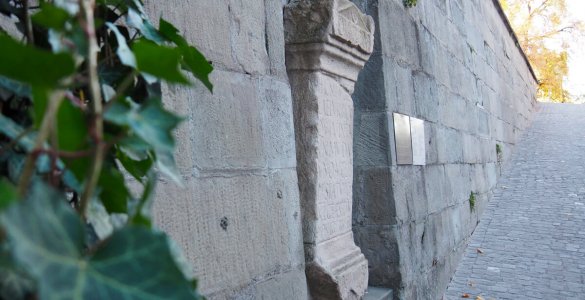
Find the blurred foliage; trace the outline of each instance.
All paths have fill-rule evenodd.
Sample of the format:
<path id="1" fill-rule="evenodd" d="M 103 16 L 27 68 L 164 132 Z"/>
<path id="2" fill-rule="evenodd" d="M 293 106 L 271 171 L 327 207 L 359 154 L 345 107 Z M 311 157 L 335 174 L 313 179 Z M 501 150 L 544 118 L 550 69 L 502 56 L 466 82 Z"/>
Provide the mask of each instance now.
<path id="1" fill-rule="evenodd" d="M 181 178 L 173 159 L 175 144 L 173 131 L 183 119 L 166 109 L 161 100 L 160 88 L 161 80 L 173 84 L 196 85 L 203 89 L 213 89 L 208 77 L 213 68 L 199 51 L 188 43 L 171 23 L 160 18 L 158 28 L 148 19 L 141 0 L 64 0 L 44 1 L 32 8 L 26 0 L 0 0 L 0 17 L 13 21 L 18 32 L 0 27 L 0 299 L 198 299 L 195 282 L 178 250 L 165 235 L 151 226 L 150 205 L 159 172 L 181 184 Z M 137 187 L 138 194 L 130 192 L 129 182 L 131 177 Z"/>

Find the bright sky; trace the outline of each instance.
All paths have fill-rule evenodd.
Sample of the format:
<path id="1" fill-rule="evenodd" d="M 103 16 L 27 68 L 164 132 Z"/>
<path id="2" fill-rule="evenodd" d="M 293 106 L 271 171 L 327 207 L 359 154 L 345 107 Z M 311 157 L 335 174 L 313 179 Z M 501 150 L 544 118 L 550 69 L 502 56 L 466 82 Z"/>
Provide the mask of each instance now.
<path id="1" fill-rule="evenodd" d="M 568 79 L 566 83 L 566 89 L 573 95 L 585 95 L 585 37 L 580 37 L 582 38 L 572 40 L 569 50 L 569 70 Z M 574 18 L 585 22 L 585 0 L 566 0 L 568 7 Z"/>

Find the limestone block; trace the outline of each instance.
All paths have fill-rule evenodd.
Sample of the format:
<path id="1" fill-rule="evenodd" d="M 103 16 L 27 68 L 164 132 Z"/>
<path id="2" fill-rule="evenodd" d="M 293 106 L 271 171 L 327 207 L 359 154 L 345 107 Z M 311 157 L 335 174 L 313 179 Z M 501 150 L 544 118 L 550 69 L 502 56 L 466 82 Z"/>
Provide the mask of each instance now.
<path id="1" fill-rule="evenodd" d="M 259 100 L 258 82 L 251 77 L 237 73 L 215 70 L 211 79 L 215 85 L 214 94 L 210 96 L 204 89 L 185 89 L 186 94 L 180 95 L 190 98 L 193 129 L 190 133 L 190 137 L 194 144 L 192 151 L 197 169 L 202 170 L 209 170 L 239 168 L 259 168 L 266 165 L 266 159 L 264 155 L 261 111 L 262 104 Z"/>
<path id="2" fill-rule="evenodd" d="M 462 140 L 461 133 L 455 130 L 446 128 L 437 128 L 438 159 L 439 163 L 452 163 L 461 162 L 463 157 L 462 144 Z"/>
<path id="3" fill-rule="evenodd" d="M 371 111 L 383 111 L 387 110 L 386 90 L 385 85 L 386 81 L 385 78 L 390 75 L 385 71 L 387 62 L 386 64 L 383 57 L 379 52 L 373 54 L 368 61 L 359 75 L 355 90 L 352 96 L 356 110 Z"/>
<path id="4" fill-rule="evenodd" d="M 449 188 L 448 190 L 450 193 L 447 203 L 447 205 L 452 206 L 467 200 L 469 199 L 469 193 L 472 191 L 471 186 L 471 179 L 469 175 L 469 166 L 462 164 L 450 164 L 445 166 L 445 175 Z"/>
<path id="5" fill-rule="evenodd" d="M 415 100 L 412 71 L 410 67 L 405 67 L 391 59 L 387 58 L 384 58 L 383 70 L 384 74 L 384 89 L 386 96 L 386 107 L 389 112 L 396 112 L 408 115 L 414 115 L 415 111 L 414 104 Z"/>
<path id="6" fill-rule="evenodd" d="M 446 189 L 450 188 L 446 181 L 445 174 L 445 170 L 443 165 L 434 165 L 425 167 L 423 172 L 424 176 L 425 192 L 428 210 L 429 214 L 433 214 L 440 211 L 447 206 L 446 204 L 450 196 Z"/>
<path id="7" fill-rule="evenodd" d="M 155 0 L 146 2 L 146 8 L 150 15 L 152 20 L 158 20 L 160 16 L 170 21 L 177 26 L 190 42 L 196 45 L 216 67 L 254 74 L 260 73 L 265 74 L 270 67 L 266 48 L 265 33 L 266 28 L 264 0 L 251 0 L 247 1 L 231 0 L 210 1 L 204 0 Z"/>
<path id="8" fill-rule="evenodd" d="M 423 168 L 419 167 L 405 166 L 398 166 L 393 167 L 392 180 L 392 188 L 394 192 L 396 215 L 398 223 L 408 222 L 410 220 L 422 220 L 428 213 L 428 204 L 425 196 L 426 192 L 425 187 L 425 183 L 423 177 Z"/>
<path id="9" fill-rule="evenodd" d="M 391 152 L 395 151 L 391 145 L 389 136 L 395 133 L 389 132 L 388 121 L 388 116 L 386 112 L 377 113 L 363 112 L 358 116 L 360 120 L 356 120 L 354 139 L 354 166 L 388 166 L 391 162 Z"/>
<path id="10" fill-rule="evenodd" d="M 268 35 L 265 31 L 267 30 L 264 0 L 248 0 L 244 1 L 238 0 L 229 0 L 230 25 L 232 56 L 244 72 L 252 74 L 260 73 L 265 74 L 270 65 L 266 47 Z M 271 30 L 272 37 L 275 37 L 273 30 L 277 30 L 281 26 L 277 26 Z M 274 52 L 279 51 L 273 47 Z"/>
<path id="11" fill-rule="evenodd" d="M 360 247 L 365 256 L 368 258 L 369 282 L 369 286 L 382 286 L 396 288 L 400 285 L 399 255 L 398 246 L 396 240 L 396 232 L 397 226 L 383 225 L 378 226 L 354 226 L 354 231 L 356 242 Z"/>
<path id="12" fill-rule="evenodd" d="M 353 226 L 384 225 L 392 225 L 396 223 L 396 213 L 392 187 L 391 171 L 389 167 L 380 167 L 374 168 L 368 167 L 366 168 L 360 168 L 356 171 L 354 183 L 354 189 Z"/>
<path id="13" fill-rule="evenodd" d="M 225 177 L 190 178 L 185 184 L 185 188 L 179 188 L 172 184 L 159 184 L 153 209 L 155 223 L 166 232 L 180 245 L 199 280 L 200 288 L 204 295 L 212 295 L 231 287 L 243 286 L 257 278 L 264 278 L 276 268 L 293 269 L 303 265 L 303 252 L 300 225 L 300 210 L 296 185 L 296 173 L 294 169 L 273 172 L 267 175 L 241 174 L 237 176 Z M 305 284 L 301 275 L 291 286 L 301 287 Z"/>
<path id="14" fill-rule="evenodd" d="M 229 68 L 236 68 L 236 65 L 232 58 L 231 47 L 229 38 L 217 38 L 218 36 L 231 37 L 231 31 L 229 5 L 227 0 L 209 2 L 204 0 L 187 1 L 183 0 L 152 0 L 145 3 L 146 9 L 153 21 L 157 21 L 161 16 L 165 19 L 170 21 L 179 28 L 189 42 L 197 46 L 205 55 L 210 60 L 217 66 L 225 66 Z"/>
<path id="15" fill-rule="evenodd" d="M 462 135 L 463 145 L 463 163 L 475 164 L 481 162 L 481 158 L 482 150 L 480 147 L 479 138 L 473 135 L 465 134 Z"/>
<path id="16" fill-rule="evenodd" d="M 466 34 L 466 23 L 461 1 L 449 1 L 450 7 L 449 5 L 450 10 L 451 20 L 462 34 Z"/>
<path id="17" fill-rule="evenodd" d="M 413 74 L 413 82 L 415 98 L 415 106 L 416 116 L 422 119 L 432 122 L 436 122 L 439 116 L 438 87 L 436 81 L 424 73 L 417 72 Z"/>
<path id="18" fill-rule="evenodd" d="M 397 61 L 405 63 L 415 68 L 420 64 L 416 50 L 418 49 L 417 40 L 412 37 L 416 37 L 416 24 L 412 18 L 406 13 L 402 4 L 396 1 L 379 1 L 378 14 L 383 17 L 379 18 L 379 26 L 382 51 L 385 56 L 393 58 Z M 395 29 L 400 28 L 400 30 Z"/>
<path id="19" fill-rule="evenodd" d="M 263 154 L 266 164 L 274 168 L 291 168 L 296 166 L 296 156 L 294 127 L 292 107 L 292 98 L 288 83 L 268 77 L 259 78 L 258 95 L 261 105 L 260 112 L 261 120 L 261 128 L 263 144 Z"/>
<path id="20" fill-rule="evenodd" d="M 427 165 L 438 164 L 438 151 L 436 137 L 437 135 L 435 123 L 425 122 L 425 132 L 429 134 L 426 135 L 427 144 L 426 142 L 426 159 Z"/>
<path id="21" fill-rule="evenodd" d="M 287 80 L 285 61 L 284 39 L 283 10 L 281 1 L 275 0 L 264 0 L 266 21 L 265 27 L 266 33 L 265 39 L 270 66 L 270 74 L 276 76 L 282 80 Z"/>

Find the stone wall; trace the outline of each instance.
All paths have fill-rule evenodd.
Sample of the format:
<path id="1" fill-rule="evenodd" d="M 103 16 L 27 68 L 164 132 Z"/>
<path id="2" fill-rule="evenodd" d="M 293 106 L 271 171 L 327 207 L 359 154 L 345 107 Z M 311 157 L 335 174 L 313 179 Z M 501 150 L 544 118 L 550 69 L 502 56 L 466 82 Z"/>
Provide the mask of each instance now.
<path id="1" fill-rule="evenodd" d="M 419 0 L 417 7 L 405 9 L 401 0 L 352 0 L 362 11 L 373 17 L 374 24 L 346 0 L 294 0 L 288 6 L 299 23 L 285 30 L 283 22 L 283 0 L 145 0 L 153 20 L 161 16 L 173 22 L 214 64 L 212 95 L 199 84 L 189 87 L 163 86 L 164 102 L 187 119 L 177 132 L 178 148 L 176 158 L 184 180 L 184 188 L 161 180 L 154 209 L 156 223 L 179 243 L 198 277 L 202 293 L 211 299 L 308 299 L 308 281 L 314 299 L 325 298 L 332 294 L 318 294 L 321 279 L 338 299 L 360 298 L 366 283 L 364 254 L 368 261 L 370 285 L 392 288 L 396 299 L 438 299 L 447 284 L 467 240 L 474 229 L 505 162 L 534 111 L 536 82 L 494 0 Z M 410 147 L 423 155 L 423 165 L 398 165 L 394 129 L 394 112 L 422 120 L 424 142 Z M 372 56 L 359 77 L 353 97 L 353 160 L 352 155 L 351 100 L 355 75 L 372 48 L 365 49 L 361 39 L 369 35 L 375 26 L 375 42 Z M 469 193 L 475 193 L 475 206 L 470 208 Z M 353 209 L 350 200 L 353 162 Z M 358 249 L 353 242 L 349 218 L 353 218 L 353 233 Z M 496 144 L 502 148 L 502 158 L 496 154 Z M 316 11 L 301 9 L 313 5 L 320 8 Z M 362 37 L 354 40 L 351 31 Z"/>
<path id="2" fill-rule="evenodd" d="M 163 86 L 164 99 L 167 105 L 187 118 L 177 132 L 178 147 L 176 157 L 184 181 L 184 188 L 160 181 L 154 211 L 156 223 L 179 243 L 198 278 L 201 292 L 210 299 L 307 299 L 299 195 L 297 179 L 291 92 L 286 73 L 285 62 L 282 4 L 281 0 L 145 0 L 152 19 L 157 20 L 161 16 L 178 26 L 182 33 L 206 55 L 215 68 L 211 79 L 215 86 L 213 96 L 199 83 L 192 87 Z"/>
<path id="3" fill-rule="evenodd" d="M 505 20 L 501 16 L 497 1 L 477 0 L 419 0 L 415 8 L 405 9 L 401 0 L 353 0 L 361 9 L 374 18 L 376 25 L 375 50 L 361 74 L 353 97 L 356 111 L 354 117 L 354 185 L 353 226 L 356 242 L 369 261 L 369 285 L 393 288 L 396 299 L 440 299 L 469 237 L 473 231 L 496 183 L 501 165 L 508 159 L 518 137 L 528 125 L 535 106 L 536 81 Z M 397 165 L 393 113 L 399 113 L 424 120 L 424 145 L 426 165 Z M 469 199 L 471 192 L 475 194 L 475 204 L 472 209 Z M 496 150 L 497 143 L 503 149 L 499 159 Z"/>

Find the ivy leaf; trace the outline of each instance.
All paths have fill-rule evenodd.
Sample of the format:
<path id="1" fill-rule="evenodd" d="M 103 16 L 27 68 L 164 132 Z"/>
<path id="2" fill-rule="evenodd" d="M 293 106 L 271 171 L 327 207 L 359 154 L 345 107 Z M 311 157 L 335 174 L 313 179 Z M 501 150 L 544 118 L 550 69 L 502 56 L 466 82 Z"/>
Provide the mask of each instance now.
<path id="1" fill-rule="evenodd" d="M 135 160 L 128 156 L 123 150 L 117 149 L 116 153 L 116 157 L 128 172 L 138 181 L 142 182 L 144 175 L 145 177 L 152 166 L 152 159 L 148 158 L 141 160 Z"/>
<path id="2" fill-rule="evenodd" d="M 39 289 L 38 299 L 198 299 L 188 281 L 177 266 L 171 254 L 166 236 L 143 227 L 127 227 L 115 233 L 90 257 L 82 255 L 85 228 L 79 218 L 59 195 L 48 187 L 41 184 L 34 185 L 30 198 L 15 205 L 2 215 L 1 221 L 5 228 L 9 240 L 13 245 L 12 254 L 17 262 L 21 265 L 38 281 Z"/>
<path id="3" fill-rule="evenodd" d="M 166 175 L 176 183 L 181 186 L 183 182 L 182 178 L 178 169 L 172 152 L 168 151 L 158 151 L 156 154 L 156 163 L 157 167 L 160 171 Z"/>
<path id="4" fill-rule="evenodd" d="M 118 48 L 116 52 L 122 64 L 136 69 L 136 58 L 128 46 L 125 38 L 114 24 L 108 22 L 106 25 L 109 28 L 115 33 L 116 39 L 118 43 Z"/>
<path id="5" fill-rule="evenodd" d="M 140 40 L 132 45 L 132 49 L 135 55 L 138 69 L 143 72 L 168 81 L 170 82 L 187 84 L 189 83 L 180 71 L 179 68 L 181 60 L 181 55 L 178 49 L 162 46 L 144 40 Z"/>
<path id="6" fill-rule="evenodd" d="M 155 172 L 149 172 L 144 184 L 144 189 L 142 195 L 140 199 L 134 200 L 130 203 L 129 216 L 129 224 L 141 226 L 145 226 L 149 228 L 152 226 L 151 215 L 153 196 L 153 192 L 156 186 L 157 181 L 157 177 Z"/>
<path id="7" fill-rule="evenodd" d="M 61 53 L 56 54 L 29 46 L 21 44 L 9 37 L 4 35 L 0 35 L 0 53 L 10 59 L 4 59 L 0 65 L 0 74 L 11 79 L 30 84 L 34 86 L 49 87 L 56 85 L 62 79 L 72 74 L 75 70 L 74 62 L 72 58 L 69 54 Z"/>
<path id="8" fill-rule="evenodd" d="M 11 183 L 5 179 L 0 179 L 0 210 L 2 210 L 8 207 L 9 206 L 18 199 L 18 194 L 15 186 Z"/>
<path id="9" fill-rule="evenodd" d="M 178 47 L 182 55 L 182 63 L 187 70 L 188 70 L 206 86 L 211 91 L 213 90 L 213 86 L 209 79 L 209 75 L 213 70 L 213 68 L 201 53 L 194 47 L 190 46 L 184 38 L 179 34 L 179 30 L 170 23 L 161 18 L 159 28 L 160 33 L 168 40 L 176 44 Z"/>
<path id="10" fill-rule="evenodd" d="M 104 206 L 109 213 L 127 213 L 127 205 L 129 194 L 123 175 L 117 170 L 113 168 L 104 168 L 100 176 L 98 184 L 101 190 L 99 197 Z"/>
<path id="11" fill-rule="evenodd" d="M 135 134 L 152 146 L 152 148 L 158 151 L 173 151 L 175 143 L 172 131 L 180 122 L 181 118 L 164 109 L 159 101 L 155 99 L 151 99 L 145 106 L 141 108 L 136 105 L 130 107 L 120 103 L 116 103 L 110 107 L 104 116 L 106 120 L 118 125 L 127 126 L 132 129 Z"/>
<path id="12" fill-rule="evenodd" d="M 132 27 L 138 30 L 145 38 L 158 44 L 164 43 L 164 39 L 159 33 L 156 29 L 145 16 L 143 12 L 140 12 L 133 8 L 129 8 L 127 14 L 127 24 Z"/>
<path id="13" fill-rule="evenodd" d="M 69 101 L 64 101 L 59 108 L 57 116 L 58 140 L 60 149 L 67 151 L 73 151 L 85 149 L 87 147 L 88 127 L 86 117 L 83 111 L 77 107 L 76 107 Z"/>
<path id="14" fill-rule="evenodd" d="M 44 2 L 41 2 L 41 10 L 37 13 L 31 17 L 32 21 L 48 29 L 63 30 L 65 27 L 65 25 L 70 18 L 68 11 L 53 5 L 48 4 Z"/>

